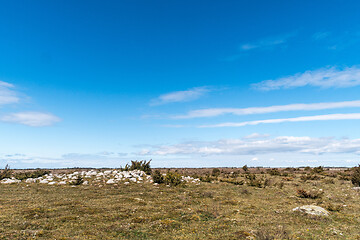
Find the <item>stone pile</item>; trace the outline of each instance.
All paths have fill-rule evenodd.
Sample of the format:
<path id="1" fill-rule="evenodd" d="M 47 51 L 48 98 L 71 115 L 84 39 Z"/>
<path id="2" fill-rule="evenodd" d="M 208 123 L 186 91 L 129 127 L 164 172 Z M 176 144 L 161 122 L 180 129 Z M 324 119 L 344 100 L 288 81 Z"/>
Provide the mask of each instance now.
<path id="1" fill-rule="evenodd" d="M 52 185 L 60 185 L 73 184 L 80 179 L 83 179 L 82 184 L 85 185 L 92 183 L 100 183 L 113 184 L 123 182 L 129 184 L 126 182 L 139 183 L 148 182 L 152 183 L 152 178 L 144 172 L 139 170 L 127 171 L 109 170 L 103 171 L 92 170 L 88 171 L 74 172 L 66 174 L 54 174 L 50 173 L 38 178 L 28 178 L 22 181 L 14 178 L 6 178 L 0 181 L 0 183 L 6 184 L 23 182 L 28 183 L 36 183 Z"/>

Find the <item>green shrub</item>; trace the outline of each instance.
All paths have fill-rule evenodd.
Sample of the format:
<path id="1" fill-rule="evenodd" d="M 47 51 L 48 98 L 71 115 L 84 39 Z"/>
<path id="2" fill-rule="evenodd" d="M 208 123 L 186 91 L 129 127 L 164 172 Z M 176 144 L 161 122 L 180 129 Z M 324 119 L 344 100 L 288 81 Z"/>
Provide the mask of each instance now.
<path id="1" fill-rule="evenodd" d="M 4 170 L 0 172 L 0 180 L 4 179 L 5 178 L 10 178 L 12 173 L 12 170 L 11 170 L 9 165 L 7 164 L 4 169 Z"/>
<path id="2" fill-rule="evenodd" d="M 200 181 L 205 182 L 209 182 L 209 183 L 214 179 L 212 178 L 208 175 L 205 176 L 201 176 L 200 179 Z"/>
<path id="3" fill-rule="evenodd" d="M 164 179 L 165 184 L 172 186 L 176 186 L 182 183 L 181 179 L 182 179 L 181 175 L 179 173 L 175 172 L 174 172 L 169 171 L 164 178 Z"/>
<path id="4" fill-rule="evenodd" d="M 80 176 L 76 176 L 78 177 L 74 180 L 70 182 L 70 185 L 81 185 L 84 181 L 82 177 Z"/>
<path id="5" fill-rule="evenodd" d="M 50 171 L 41 169 L 36 169 L 38 170 L 32 171 L 13 174 L 16 179 L 22 180 L 30 178 L 37 178 L 45 175 L 50 173 Z"/>
<path id="6" fill-rule="evenodd" d="M 241 168 L 243 169 L 246 174 L 249 170 L 247 165 L 245 165 Z"/>
<path id="7" fill-rule="evenodd" d="M 151 169 L 150 164 L 151 160 L 148 161 L 144 160 L 139 161 L 135 160 L 136 161 L 131 160 L 131 164 L 132 165 L 126 164 L 124 168 L 120 167 L 121 170 L 124 171 L 140 170 L 144 172 L 149 175 L 151 174 Z"/>
<path id="8" fill-rule="evenodd" d="M 353 172 L 351 176 L 351 181 L 353 185 L 360 187 L 360 164 L 358 167 L 354 167 L 353 170 Z"/>
<path id="9" fill-rule="evenodd" d="M 312 169 L 312 172 L 315 173 L 320 173 L 324 172 L 324 170 L 322 166 L 318 166 L 320 167 L 316 167 Z"/>
<path id="10" fill-rule="evenodd" d="M 247 180 L 247 185 L 250 186 L 261 188 L 262 186 L 262 181 L 258 179 L 256 179 L 256 175 L 254 174 L 248 174 L 247 173 L 246 178 L 248 181 Z"/>
<path id="11" fill-rule="evenodd" d="M 267 170 L 268 173 L 273 176 L 280 175 L 280 171 L 276 168 L 272 168 L 272 169 Z"/>
<path id="12" fill-rule="evenodd" d="M 243 185 L 244 183 L 244 181 L 242 180 L 238 180 L 226 178 L 222 179 L 220 179 L 220 182 L 224 182 L 236 185 Z"/>
<path id="13" fill-rule="evenodd" d="M 307 191 L 303 189 L 298 189 L 297 192 L 298 197 L 303 198 L 307 198 L 314 199 L 321 198 L 321 197 L 323 194 L 324 193 L 320 191 L 316 191 L 312 190 L 311 191 Z"/>
<path id="14" fill-rule="evenodd" d="M 321 177 L 315 174 L 305 174 L 307 175 L 303 175 L 299 178 L 304 181 L 311 180 L 319 180 L 320 178 Z"/>
<path id="15" fill-rule="evenodd" d="M 212 168 L 212 174 L 211 175 L 215 177 L 218 177 L 220 174 L 220 170 L 218 168 L 214 168 L 213 170 Z"/>
<path id="16" fill-rule="evenodd" d="M 156 183 L 160 184 L 164 183 L 164 177 L 159 170 L 155 170 L 152 174 L 152 178 L 154 183 Z"/>

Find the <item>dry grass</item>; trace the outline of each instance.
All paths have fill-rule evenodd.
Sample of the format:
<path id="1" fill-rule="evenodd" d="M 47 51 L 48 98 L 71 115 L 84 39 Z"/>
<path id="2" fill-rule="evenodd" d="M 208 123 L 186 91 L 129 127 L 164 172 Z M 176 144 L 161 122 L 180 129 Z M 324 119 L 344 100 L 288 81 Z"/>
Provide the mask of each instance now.
<path id="1" fill-rule="evenodd" d="M 199 185 L 189 183 L 173 187 L 162 185 L 155 186 L 149 183 L 124 185 L 86 186 L 53 186 L 38 184 L 24 184 L 0 185 L 0 239 L 360 239 L 358 227 L 360 223 L 360 193 L 351 189 L 351 182 L 332 176 L 325 170 L 318 179 L 303 181 L 300 177 L 304 175 L 302 170 L 289 171 L 285 178 L 282 171 L 278 174 L 261 173 L 262 169 L 249 169 L 262 183 L 263 187 L 252 187 L 242 171 L 234 177 L 231 173 L 237 170 L 220 169 L 219 181 L 215 179 L 212 183 L 203 182 Z M 290 211 L 295 207 L 308 204 L 315 204 L 331 211 L 330 217 L 313 217 Z M 324 192 L 318 199 L 302 198 L 297 195 L 297 189 Z M 190 169 L 192 175 L 204 176 L 211 173 L 213 169 Z M 231 184 L 244 181 L 243 185 Z M 178 171 L 186 174 L 186 168 Z"/>

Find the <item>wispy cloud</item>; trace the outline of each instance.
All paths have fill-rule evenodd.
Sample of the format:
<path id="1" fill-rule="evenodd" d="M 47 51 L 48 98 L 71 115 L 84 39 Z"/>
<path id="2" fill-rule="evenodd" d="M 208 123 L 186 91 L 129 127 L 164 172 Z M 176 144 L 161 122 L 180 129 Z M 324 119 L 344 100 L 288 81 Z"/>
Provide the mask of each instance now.
<path id="1" fill-rule="evenodd" d="M 262 49 L 272 47 L 283 44 L 287 42 L 289 38 L 293 37 L 298 33 L 294 32 L 290 32 L 292 33 L 289 33 L 281 35 L 269 37 L 255 41 L 254 42 L 241 44 L 239 47 L 239 51 L 247 51 L 257 49 Z"/>
<path id="2" fill-rule="evenodd" d="M 303 73 L 298 73 L 292 76 L 289 76 L 273 80 L 266 80 L 259 83 L 253 84 L 253 88 L 260 90 L 266 90 L 287 89 L 299 87 L 309 86 L 327 88 L 333 87 L 337 88 L 341 88 L 352 87 L 360 85 L 360 69 L 357 65 L 352 67 L 348 67 L 341 69 L 335 67 L 327 68 L 322 68 L 317 70 L 311 71 L 307 71 Z"/>
<path id="3" fill-rule="evenodd" d="M 0 81 L 0 106 L 2 105 L 14 103 L 18 103 L 20 99 L 19 98 L 14 90 L 13 91 L 14 87 L 12 84 L 6 82 Z"/>
<path id="4" fill-rule="evenodd" d="M 323 31 L 319 32 L 315 32 L 317 33 L 313 34 L 312 38 L 315 40 L 321 40 L 326 38 L 330 36 L 331 34 L 331 32 Z"/>
<path id="5" fill-rule="evenodd" d="M 319 43 L 324 47 L 330 50 L 343 50 L 349 47 L 356 45 L 360 42 L 360 32 L 358 31 L 353 31 L 339 32 L 335 33 L 324 31 L 323 31 L 315 33 L 312 37 L 313 39 Z"/>
<path id="6" fill-rule="evenodd" d="M 198 127 L 202 128 L 206 128 L 227 127 L 241 127 L 250 125 L 267 124 L 275 123 L 294 122 L 320 121 L 337 120 L 360 120 L 360 113 L 350 113 L 348 114 L 333 114 L 323 115 L 307 116 L 291 118 L 270 119 L 262 120 L 251 121 L 239 122 L 230 122 L 211 125 L 204 125 Z"/>
<path id="7" fill-rule="evenodd" d="M 161 95 L 157 98 L 152 100 L 150 103 L 151 106 L 161 105 L 170 103 L 181 102 L 186 102 L 195 100 L 199 98 L 212 90 L 208 87 L 195 87 L 190 89 L 182 91 L 176 91 L 168 93 Z"/>
<path id="8" fill-rule="evenodd" d="M 293 31 L 295 32 L 292 32 L 280 35 L 272 36 L 260 39 L 252 42 L 244 43 L 240 44 L 237 49 L 237 53 L 226 57 L 221 59 L 221 61 L 225 61 L 230 62 L 234 61 L 242 57 L 247 52 L 255 50 L 270 50 L 275 48 L 276 47 L 282 46 L 286 44 L 290 38 L 291 38 L 297 35 L 297 31 Z"/>
<path id="9" fill-rule="evenodd" d="M 331 102 L 320 103 L 302 104 L 297 104 L 279 105 L 264 107 L 237 108 L 213 108 L 194 110 L 189 112 L 185 115 L 179 115 L 171 117 L 174 119 L 186 119 L 206 117 L 214 117 L 226 114 L 241 115 L 246 115 L 259 114 L 280 112 L 289 111 L 309 111 L 316 110 L 335 109 L 339 108 L 360 107 L 360 99 L 355 101 Z"/>
<path id="10" fill-rule="evenodd" d="M 40 112 L 29 111 L 25 112 L 10 113 L 2 116 L 0 116 L 0 122 L 16 123 L 34 127 L 48 126 L 60 121 L 60 118 L 52 114 L 48 113 Z M 15 86 L 13 84 L 1 81 L 0 82 L 0 105 L 15 104 L 19 104 L 21 100 L 18 92 L 14 90 Z"/>
<path id="11" fill-rule="evenodd" d="M 49 113 L 37 112 L 19 112 L 17 113 L 12 113 L 4 116 L 0 118 L 0 121 L 12 123 L 16 123 L 34 127 L 50 126 L 57 122 L 61 121 L 61 119 L 54 115 Z"/>
<path id="12" fill-rule="evenodd" d="M 155 146 L 151 149 L 144 149 L 138 153 L 140 154 L 147 155 L 229 155 L 252 155 L 274 153 L 304 153 L 318 155 L 318 154 L 333 153 L 345 153 L 360 154 L 360 139 L 345 139 L 323 138 L 300 137 L 290 136 L 281 136 L 276 138 L 266 139 L 248 139 L 244 138 L 240 139 L 224 139 L 216 141 L 197 141 L 187 142 L 171 145 L 161 145 Z"/>

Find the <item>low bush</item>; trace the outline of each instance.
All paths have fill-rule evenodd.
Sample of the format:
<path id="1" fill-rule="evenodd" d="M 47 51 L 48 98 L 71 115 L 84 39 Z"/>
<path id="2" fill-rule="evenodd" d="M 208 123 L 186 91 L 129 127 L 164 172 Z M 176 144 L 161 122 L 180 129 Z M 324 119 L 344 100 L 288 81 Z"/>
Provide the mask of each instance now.
<path id="1" fill-rule="evenodd" d="M 323 194 L 323 192 L 322 191 L 318 191 L 310 190 L 312 191 L 307 191 L 303 189 L 298 189 L 297 192 L 298 197 L 303 198 L 307 198 L 314 199 L 321 198 Z"/>
<path id="2" fill-rule="evenodd" d="M 215 168 L 213 169 L 212 170 L 212 174 L 211 175 L 215 177 L 218 177 L 220 174 L 220 169 L 216 168 Z"/>
<path id="3" fill-rule="evenodd" d="M 313 180 L 319 180 L 320 178 L 321 177 L 315 174 L 305 174 L 307 175 L 303 175 L 299 178 L 304 181 Z"/>
<path id="4" fill-rule="evenodd" d="M 243 185 L 244 183 L 244 181 L 242 180 L 238 180 L 226 178 L 222 179 L 220 179 L 220 182 L 224 182 L 236 185 Z"/>
<path id="5" fill-rule="evenodd" d="M 144 172 L 149 175 L 151 174 L 151 169 L 150 164 L 151 160 L 148 161 L 144 160 L 139 161 L 135 160 L 136 161 L 131 160 L 131 164 L 132 165 L 126 164 L 124 168 L 120 167 L 121 170 L 124 171 L 140 170 Z"/>
<path id="6" fill-rule="evenodd" d="M 179 173 L 175 172 L 173 172 L 169 171 L 164 178 L 164 183 L 171 186 L 176 186 L 182 183 L 181 179 L 182 179 L 181 175 Z"/>
<path id="7" fill-rule="evenodd" d="M 22 180 L 30 178 L 36 178 L 41 177 L 45 175 L 50 173 L 50 171 L 41 169 L 37 169 L 37 170 L 29 172 L 23 172 L 14 174 L 14 177 L 17 179 Z"/>
<path id="8" fill-rule="evenodd" d="M 266 171 L 268 172 L 268 173 L 273 176 L 280 175 L 280 171 L 276 168 L 272 168 Z"/>
<path id="9" fill-rule="evenodd" d="M 12 170 L 11 170 L 9 165 L 7 164 L 4 169 L 4 170 L 0 172 L 0 180 L 4 179 L 5 178 L 10 178 L 12 173 Z"/>
<path id="10" fill-rule="evenodd" d="M 320 167 L 315 167 L 312 169 L 312 173 L 320 173 L 324 172 L 324 170 L 322 166 L 318 166 Z"/>
<path id="11" fill-rule="evenodd" d="M 360 185 L 360 165 L 357 167 L 355 167 L 351 170 L 353 170 L 353 172 L 351 176 L 351 180 L 352 184 L 359 187 Z"/>
<path id="12" fill-rule="evenodd" d="M 71 185 L 81 185 L 84 181 L 84 179 L 80 176 L 79 175 L 76 179 L 71 181 L 70 184 Z"/>
<path id="13" fill-rule="evenodd" d="M 156 183 L 160 184 L 164 183 L 164 177 L 159 170 L 155 170 L 152 174 L 152 178 L 154 183 Z"/>
<path id="14" fill-rule="evenodd" d="M 258 179 L 257 179 L 255 174 L 248 174 L 247 173 L 246 178 L 248 181 L 247 180 L 247 185 L 250 186 L 261 188 L 262 186 L 262 181 Z"/>
<path id="15" fill-rule="evenodd" d="M 205 175 L 207 176 L 202 176 L 198 179 L 200 179 L 200 181 L 204 182 L 208 182 L 209 183 L 213 181 L 214 180 L 216 179 L 213 178 L 209 176 L 211 175 Z"/>

